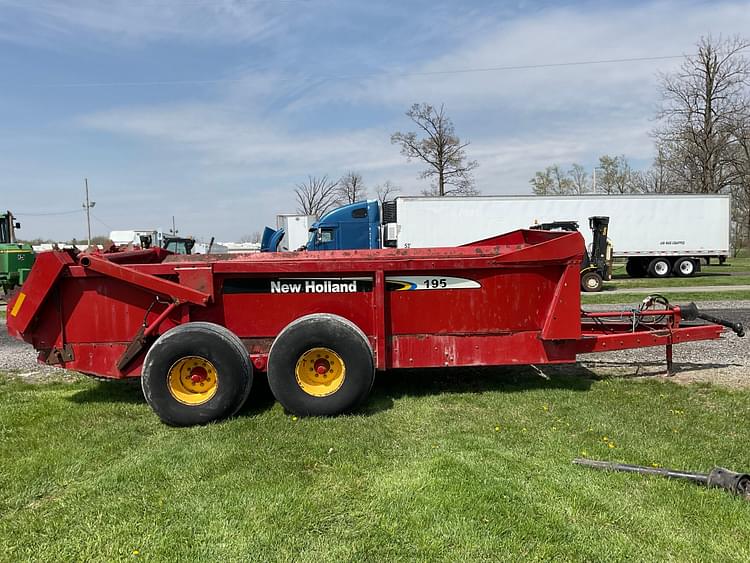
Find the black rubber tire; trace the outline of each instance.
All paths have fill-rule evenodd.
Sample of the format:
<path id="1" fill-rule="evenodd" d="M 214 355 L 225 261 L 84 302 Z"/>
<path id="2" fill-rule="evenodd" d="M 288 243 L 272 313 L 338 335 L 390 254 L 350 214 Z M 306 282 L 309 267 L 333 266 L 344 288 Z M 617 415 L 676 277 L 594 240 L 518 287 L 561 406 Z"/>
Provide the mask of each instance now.
<path id="1" fill-rule="evenodd" d="M 581 276 L 581 287 L 582 291 L 587 292 L 600 292 L 603 287 L 603 281 L 600 275 L 596 272 L 591 271 L 586 273 Z"/>
<path id="2" fill-rule="evenodd" d="M 373 353 L 366 336 L 354 323 L 342 317 L 331 314 L 312 314 L 298 319 L 286 326 L 276 338 L 270 349 L 267 368 L 269 385 L 274 396 L 288 411 L 300 416 L 331 416 L 351 411 L 367 397 L 374 382 L 375 370 Z M 299 358 L 306 352 L 317 347 L 328 348 L 340 356 L 346 367 L 344 380 L 340 388 L 328 396 L 320 397 L 310 395 L 302 389 L 297 381 L 295 370 Z"/>
<path id="3" fill-rule="evenodd" d="M 629 258 L 626 263 L 626 272 L 630 277 L 635 278 L 644 278 L 647 274 L 647 264 L 645 264 L 643 259 L 637 258 Z"/>
<path id="4" fill-rule="evenodd" d="M 698 269 L 694 260 L 690 258 L 679 258 L 675 263 L 672 270 L 674 275 L 680 277 L 690 277 L 694 275 Z"/>
<path id="5" fill-rule="evenodd" d="M 648 266 L 648 275 L 655 278 L 665 278 L 670 276 L 672 271 L 672 264 L 668 258 L 662 257 L 656 257 L 651 260 Z"/>
<path id="6" fill-rule="evenodd" d="M 248 353 L 239 338 L 223 326 L 206 322 L 191 322 L 176 327 L 161 335 L 153 344 L 146 355 L 142 371 L 141 383 L 145 399 L 155 413 L 167 424 L 174 426 L 189 426 L 202 424 L 232 416 L 240 409 L 250 393 L 253 377 L 253 370 Z M 168 387 L 168 372 L 177 361 L 187 356 L 198 356 L 209 360 L 217 370 L 218 387 L 213 397 L 202 405 L 187 405 L 174 398 Z"/>

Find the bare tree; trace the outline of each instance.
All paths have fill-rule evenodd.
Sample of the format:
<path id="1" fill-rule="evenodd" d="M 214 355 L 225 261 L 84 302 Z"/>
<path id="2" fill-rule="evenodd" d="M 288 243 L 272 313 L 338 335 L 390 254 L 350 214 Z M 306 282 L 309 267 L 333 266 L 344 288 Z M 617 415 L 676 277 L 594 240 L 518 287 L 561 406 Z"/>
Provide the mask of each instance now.
<path id="1" fill-rule="evenodd" d="M 702 193 L 718 193 L 736 184 L 738 171 L 735 161 L 737 157 L 735 129 L 739 115 L 746 114 L 748 103 L 747 87 L 750 79 L 750 64 L 741 52 L 750 46 L 750 42 L 738 37 L 715 40 L 709 36 L 699 39 L 697 54 L 686 57 L 679 71 L 662 76 L 663 103 L 659 116 L 662 125 L 655 132 L 657 142 L 665 154 L 675 179 L 681 183 L 680 190 Z"/>
<path id="2" fill-rule="evenodd" d="M 605 193 L 609 194 L 616 193 L 622 194 L 634 191 L 632 179 L 632 170 L 625 156 L 618 156 L 614 157 L 607 155 L 602 155 L 599 159 L 599 167 L 602 171 L 601 175 L 597 175 L 597 191 L 601 190 Z"/>
<path id="3" fill-rule="evenodd" d="M 588 174 L 584 166 L 576 163 L 573 163 L 570 170 L 567 172 L 570 179 L 572 192 L 579 195 L 587 192 L 589 185 Z"/>
<path id="4" fill-rule="evenodd" d="M 657 153 L 650 167 L 644 170 L 633 171 L 631 175 L 631 180 L 633 191 L 640 193 L 652 193 L 659 194 L 680 192 L 681 184 L 673 176 L 663 148 L 657 144 Z"/>
<path id="5" fill-rule="evenodd" d="M 737 117 L 738 121 L 735 127 L 735 136 L 736 142 L 734 164 L 736 179 L 735 183 L 731 190 L 733 207 L 732 213 L 735 226 L 733 233 L 733 247 L 736 254 L 740 248 L 750 243 L 750 109 Z"/>
<path id="6" fill-rule="evenodd" d="M 345 203 L 354 203 L 367 198 L 367 191 L 364 185 L 362 176 L 359 172 L 349 171 L 339 180 L 337 190 L 339 199 Z"/>
<path id="7" fill-rule="evenodd" d="M 260 243 L 262 238 L 260 231 L 253 231 L 251 234 L 242 236 L 239 242 L 244 243 Z"/>
<path id="8" fill-rule="evenodd" d="M 298 205 L 297 210 L 301 214 L 321 216 L 338 204 L 338 182 L 331 181 L 326 174 L 320 178 L 313 176 L 309 176 L 305 182 L 296 185 L 294 189 Z"/>
<path id="9" fill-rule="evenodd" d="M 376 194 L 378 199 L 381 204 L 392 199 L 399 192 L 399 188 L 389 180 L 387 180 L 381 184 L 376 187 Z"/>
<path id="10" fill-rule="evenodd" d="M 547 167 L 544 171 L 537 171 L 534 176 L 530 181 L 534 194 L 539 195 L 569 195 L 573 190 L 573 181 L 568 175 L 558 164 Z"/>
<path id="11" fill-rule="evenodd" d="M 427 165 L 427 169 L 420 174 L 420 178 L 428 178 L 432 180 L 431 188 L 422 193 L 440 196 L 451 195 L 455 196 L 476 195 L 478 191 L 475 186 L 472 172 L 479 164 L 473 160 L 468 160 L 464 149 L 468 146 L 470 142 L 463 142 L 456 136 L 454 126 L 450 118 L 446 115 L 444 105 L 436 108 L 426 103 L 412 105 L 406 114 L 420 129 L 420 135 L 414 132 L 394 132 L 391 137 L 391 143 L 401 145 L 401 152 L 409 160 L 418 159 Z"/>
<path id="12" fill-rule="evenodd" d="M 553 193 L 552 187 L 553 183 L 552 177 L 550 171 L 550 167 L 548 167 L 543 171 L 536 171 L 534 177 L 529 181 L 532 186 L 532 190 L 535 195 L 552 195 Z"/>

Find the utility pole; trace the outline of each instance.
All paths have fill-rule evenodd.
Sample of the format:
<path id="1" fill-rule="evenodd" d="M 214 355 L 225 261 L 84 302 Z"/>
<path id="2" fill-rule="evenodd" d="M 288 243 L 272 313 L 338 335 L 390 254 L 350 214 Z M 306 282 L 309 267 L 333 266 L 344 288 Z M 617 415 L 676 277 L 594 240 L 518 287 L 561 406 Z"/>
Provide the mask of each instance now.
<path id="1" fill-rule="evenodd" d="M 88 246 L 91 247 L 91 239 L 90 216 L 90 208 L 94 207 L 96 202 L 89 200 L 89 195 L 88 182 L 86 177 L 85 180 L 85 201 L 82 205 L 86 210 L 87 224 Z"/>

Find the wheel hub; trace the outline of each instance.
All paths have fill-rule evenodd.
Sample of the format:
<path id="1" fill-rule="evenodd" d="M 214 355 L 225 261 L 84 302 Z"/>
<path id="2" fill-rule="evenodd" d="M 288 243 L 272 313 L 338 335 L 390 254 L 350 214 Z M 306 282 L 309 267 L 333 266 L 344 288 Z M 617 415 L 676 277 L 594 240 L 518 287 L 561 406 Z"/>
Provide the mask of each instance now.
<path id="1" fill-rule="evenodd" d="M 346 370 L 344 362 L 339 354 L 330 349 L 322 347 L 316 347 L 305 352 L 299 357 L 295 369 L 295 376 L 298 384 L 303 391 L 310 395 L 317 397 L 325 397 L 338 391 L 344 382 Z"/>
<path id="2" fill-rule="evenodd" d="M 196 356 L 187 356 L 176 361 L 169 370 L 167 376 L 167 385 L 171 395 L 178 401 L 186 405 L 195 406 L 208 402 L 216 393 L 218 386 L 218 374 L 216 369 L 210 361 L 204 358 Z"/>
<path id="3" fill-rule="evenodd" d="M 323 358 L 319 358 L 321 359 L 316 360 L 314 365 L 314 369 L 317 374 L 321 375 L 325 375 L 330 369 L 330 364 L 327 359 Z"/>
<path id="4" fill-rule="evenodd" d="M 201 383 L 207 379 L 207 371 L 201 366 L 197 366 L 192 368 L 190 378 L 193 383 Z"/>
<path id="5" fill-rule="evenodd" d="M 664 275 L 668 272 L 669 268 L 668 264 L 664 262 L 659 262 L 654 266 L 654 271 L 659 275 Z"/>

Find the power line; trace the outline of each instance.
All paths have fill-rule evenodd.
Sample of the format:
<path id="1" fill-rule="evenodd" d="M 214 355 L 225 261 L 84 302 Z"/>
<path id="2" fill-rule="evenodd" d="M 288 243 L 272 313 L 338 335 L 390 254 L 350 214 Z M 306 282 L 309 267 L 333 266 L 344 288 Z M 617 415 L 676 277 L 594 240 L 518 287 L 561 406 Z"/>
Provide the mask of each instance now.
<path id="1" fill-rule="evenodd" d="M 114 228 L 102 220 L 97 216 L 91 212 L 91 216 L 98 222 L 102 225 L 107 228 L 111 231 L 115 230 Z"/>
<path id="2" fill-rule="evenodd" d="M 331 75 L 312 75 L 317 80 L 335 80 L 393 76 L 391 77 L 430 76 L 474 73 L 497 72 L 594 65 L 657 61 L 683 58 L 690 55 L 673 55 L 586 60 L 533 64 L 462 68 L 430 71 L 386 71 L 381 72 Z M 248 78 L 217 78 L 215 79 L 196 79 L 174 80 L 92 82 L 35 84 L 39 87 L 54 87 L 65 88 L 88 87 L 119 87 L 142 86 L 170 86 L 233 83 L 242 83 Z M 293 77 L 279 78 L 280 81 L 300 81 L 300 76 Z M 255 69 L 262 72 L 273 70 L 270 68 Z"/>
<path id="3" fill-rule="evenodd" d="M 13 214 L 15 216 L 47 216 L 66 215 L 78 213 L 83 212 L 83 209 L 76 209 L 76 210 L 53 212 L 37 213 L 30 213 L 14 211 Z"/>

